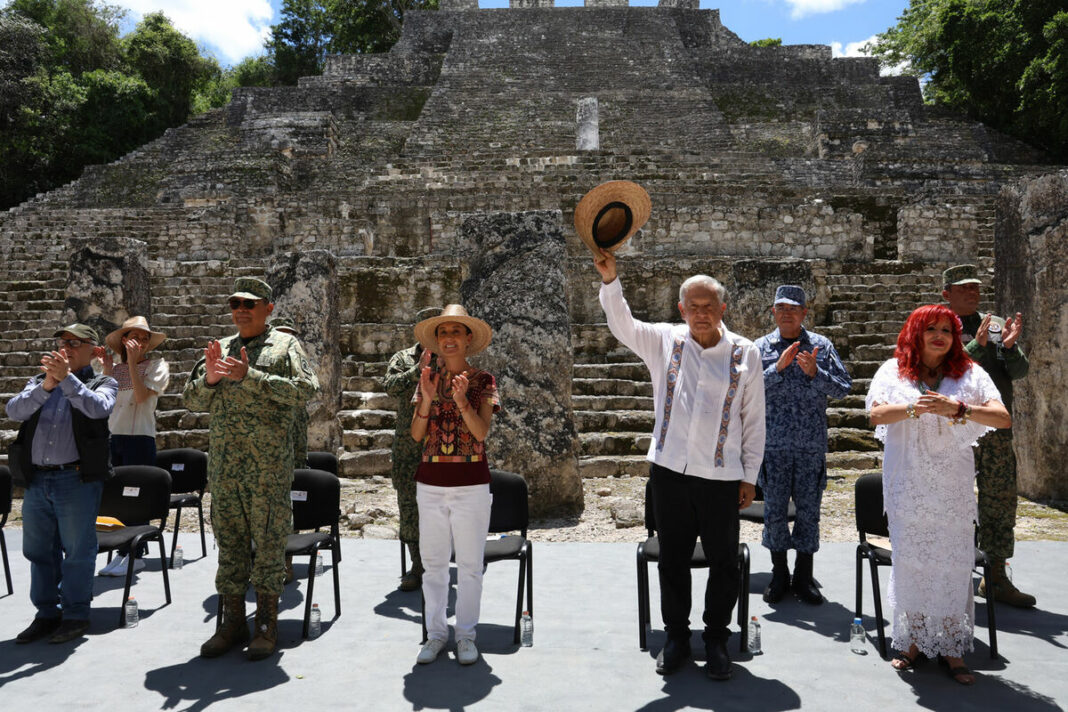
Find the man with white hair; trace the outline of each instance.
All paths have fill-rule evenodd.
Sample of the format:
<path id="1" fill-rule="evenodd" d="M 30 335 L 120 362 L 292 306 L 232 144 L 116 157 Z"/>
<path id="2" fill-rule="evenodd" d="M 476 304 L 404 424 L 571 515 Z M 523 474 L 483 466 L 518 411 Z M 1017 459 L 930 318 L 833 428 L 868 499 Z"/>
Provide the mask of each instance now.
<path id="1" fill-rule="evenodd" d="M 644 361 L 652 377 L 656 421 L 649 453 L 652 503 L 661 548 L 658 569 L 661 592 L 661 611 L 668 639 L 657 660 L 657 672 L 666 675 L 678 670 L 690 656 L 691 558 L 699 536 L 709 567 L 703 618 L 708 678 L 726 681 L 732 674 L 726 642 L 730 634 L 728 627 L 738 590 L 739 510 L 752 502 L 763 455 L 765 436 L 764 387 L 760 356 L 752 342 L 728 330 L 721 320 L 726 310 L 726 291 L 718 281 L 705 275 L 692 276 L 681 285 L 677 307 L 685 324 L 647 323 L 634 318 L 624 298 L 613 253 L 602 249 L 593 261 L 602 278 L 599 298 L 612 334 Z"/>

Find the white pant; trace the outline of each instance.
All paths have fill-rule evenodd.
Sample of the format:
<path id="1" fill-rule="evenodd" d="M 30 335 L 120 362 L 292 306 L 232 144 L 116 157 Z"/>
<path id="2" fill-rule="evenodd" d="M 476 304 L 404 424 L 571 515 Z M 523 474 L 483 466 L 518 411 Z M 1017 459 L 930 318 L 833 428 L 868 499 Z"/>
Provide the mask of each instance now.
<path id="1" fill-rule="evenodd" d="M 453 487 L 443 487 L 417 483 L 416 491 L 419 516 L 419 547 L 423 566 L 422 589 L 425 600 L 428 638 L 446 641 L 448 637 L 446 611 L 449 586 L 449 565 L 454 543 L 457 568 L 457 584 L 455 636 L 457 641 L 475 639 L 475 629 L 479 618 L 485 543 L 490 521 L 491 496 L 488 484 Z"/>

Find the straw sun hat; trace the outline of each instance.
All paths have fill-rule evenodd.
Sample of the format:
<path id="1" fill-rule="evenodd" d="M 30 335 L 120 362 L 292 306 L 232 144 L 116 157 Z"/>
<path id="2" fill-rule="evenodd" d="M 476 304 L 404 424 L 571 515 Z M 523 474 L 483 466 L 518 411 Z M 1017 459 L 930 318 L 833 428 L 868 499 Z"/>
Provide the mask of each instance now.
<path id="1" fill-rule="evenodd" d="M 466 352 L 466 356 L 472 356 L 484 350 L 490 343 L 492 336 L 492 329 L 488 324 L 480 319 L 470 316 L 464 307 L 458 304 L 450 304 L 445 307 L 438 316 L 424 319 L 414 326 L 414 333 L 415 337 L 425 349 L 439 355 L 436 329 L 441 323 L 454 322 L 460 323 L 467 327 L 472 333 L 472 340 Z"/>
<path id="2" fill-rule="evenodd" d="M 630 181 L 609 181 L 590 190 L 580 201 L 576 207 L 574 217 L 575 227 L 579 236 L 595 255 L 601 250 L 616 251 L 650 219 L 651 203 L 648 193 L 640 186 Z"/>
<path id="3" fill-rule="evenodd" d="M 105 342 L 112 351 L 117 354 L 123 353 L 122 341 L 127 332 L 137 329 L 149 333 L 150 337 L 145 352 L 151 351 L 161 344 L 166 338 L 163 333 L 152 331 L 145 316 L 134 316 L 127 320 L 117 329 L 109 333 L 105 338 Z"/>

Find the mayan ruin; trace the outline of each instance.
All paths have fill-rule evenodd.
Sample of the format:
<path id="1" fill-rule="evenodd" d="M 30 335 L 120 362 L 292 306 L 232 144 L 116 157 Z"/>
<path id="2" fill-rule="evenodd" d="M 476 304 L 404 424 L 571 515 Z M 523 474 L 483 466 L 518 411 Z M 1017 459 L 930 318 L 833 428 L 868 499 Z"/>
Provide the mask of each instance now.
<path id="1" fill-rule="evenodd" d="M 411 344 L 414 314 L 424 306 L 461 302 L 495 328 L 495 341 L 479 362 L 496 373 L 505 397 L 522 395 L 523 407 L 505 407 L 498 421 L 497 466 L 526 475 L 535 512 L 581 511 L 582 478 L 644 473 L 653 420 L 652 389 L 646 368 L 611 337 L 597 302 L 598 277 L 572 226 L 575 203 L 594 185 L 613 178 L 636 181 L 652 196 L 652 218 L 620 255 L 633 311 L 642 319 L 676 321 L 673 295 L 683 277 L 700 271 L 716 276 L 729 289 L 727 325 L 751 339 L 766 332 L 775 284 L 801 284 L 810 296 L 810 322 L 834 342 L 854 380 L 853 393 L 830 404 L 829 467 L 878 469 L 881 455 L 863 407 L 868 380 L 888 357 L 905 316 L 919 304 L 939 301 L 941 271 L 953 264 L 976 262 L 994 286 L 983 309 L 1025 312 L 1032 376 L 1016 393 L 1021 494 L 1068 499 L 1060 465 L 1068 437 L 1068 416 L 1055 395 L 1066 383 L 1057 354 L 1068 335 L 1065 304 L 1068 173 L 1028 146 L 980 124 L 924 106 L 916 77 L 882 76 L 873 58 L 833 58 L 827 45 L 751 47 L 694 0 L 660 0 L 660 7 L 627 7 L 625 0 L 587 0 L 585 7 L 553 7 L 553 0 L 512 0 L 511 9 L 479 9 L 475 0 L 441 0 L 441 11 L 408 13 L 400 40 L 388 54 L 332 56 L 322 76 L 304 78 L 297 87 L 238 89 L 228 107 L 206 113 L 109 165 L 92 166 L 74 182 L 0 214 L 5 399 L 23 388 L 59 322 L 84 321 L 109 331 L 136 313 L 169 333 L 161 352 L 171 365 L 170 386 L 158 403 L 159 448 L 207 447 L 207 414 L 190 412 L 181 403 L 181 387 L 208 340 L 233 332 L 223 304 L 236 276 L 268 276 L 279 310 L 298 324 L 324 390 L 312 416 L 311 447 L 338 453 L 345 478 L 388 474 L 396 405 L 379 382 L 390 354 Z M 17 422 L 0 422 L 3 450 L 15 438 Z"/>

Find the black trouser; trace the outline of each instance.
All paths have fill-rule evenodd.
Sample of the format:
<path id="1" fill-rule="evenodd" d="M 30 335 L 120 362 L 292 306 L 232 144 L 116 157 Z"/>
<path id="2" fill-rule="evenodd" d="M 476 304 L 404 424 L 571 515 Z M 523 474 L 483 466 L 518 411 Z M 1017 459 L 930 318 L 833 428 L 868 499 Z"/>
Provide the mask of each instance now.
<path id="1" fill-rule="evenodd" d="M 691 604 L 691 560 L 698 536 L 709 565 L 703 620 L 705 628 L 703 637 L 706 643 L 727 639 L 730 634 L 728 627 L 738 592 L 739 579 L 738 556 L 739 522 L 738 512 L 739 482 L 710 480 L 678 473 L 652 463 L 650 470 L 652 481 L 653 504 L 660 544 L 660 557 L 658 567 L 661 595 L 661 611 L 668 637 L 676 639 L 688 638 L 690 634 L 689 619 Z"/>

